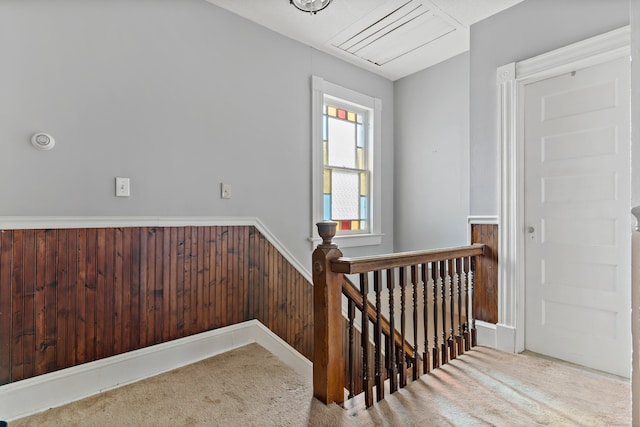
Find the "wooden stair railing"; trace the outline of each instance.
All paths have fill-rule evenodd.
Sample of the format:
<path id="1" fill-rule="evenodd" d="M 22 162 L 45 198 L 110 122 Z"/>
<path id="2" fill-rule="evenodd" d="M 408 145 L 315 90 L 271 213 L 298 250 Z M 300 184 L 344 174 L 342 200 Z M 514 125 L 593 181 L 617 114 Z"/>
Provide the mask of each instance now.
<path id="1" fill-rule="evenodd" d="M 389 380 L 389 389 L 391 393 L 406 385 L 409 371 L 413 380 L 446 363 L 476 345 L 475 321 L 472 312 L 475 257 L 484 255 L 484 244 L 452 248 L 347 259 L 332 241 L 336 228 L 333 222 L 318 223 L 319 234 L 324 240 L 313 253 L 314 302 L 314 396 L 325 403 L 343 403 L 345 383 L 349 391 L 349 398 L 353 397 L 353 344 L 355 309 L 360 311 L 360 327 L 362 360 L 360 372 L 366 407 L 372 406 L 374 386 L 377 401 L 384 399 L 385 381 Z M 348 352 L 343 347 L 342 293 L 348 297 Z M 360 289 L 347 280 L 344 274 L 358 274 Z M 382 291 L 388 292 L 388 313 L 382 313 Z M 396 286 L 400 289 L 399 321 L 397 318 L 395 294 Z M 347 358 L 349 378 L 344 382 L 345 352 Z M 410 318 L 411 336 L 407 336 L 407 311 Z M 420 346 L 418 336 L 419 328 L 425 341 Z M 369 290 L 369 279 L 373 278 L 373 291 Z"/>

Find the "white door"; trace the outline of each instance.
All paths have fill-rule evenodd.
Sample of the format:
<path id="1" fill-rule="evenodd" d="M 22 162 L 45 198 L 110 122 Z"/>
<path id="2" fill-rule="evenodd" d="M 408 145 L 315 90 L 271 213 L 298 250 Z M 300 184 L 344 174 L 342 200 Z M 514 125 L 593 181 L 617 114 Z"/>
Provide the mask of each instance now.
<path id="1" fill-rule="evenodd" d="M 631 245 L 630 202 L 630 108 L 629 59 L 622 58 L 533 83 L 524 85 L 525 240 L 526 302 L 525 346 L 529 350 L 626 377 L 630 377 L 630 249 Z"/>

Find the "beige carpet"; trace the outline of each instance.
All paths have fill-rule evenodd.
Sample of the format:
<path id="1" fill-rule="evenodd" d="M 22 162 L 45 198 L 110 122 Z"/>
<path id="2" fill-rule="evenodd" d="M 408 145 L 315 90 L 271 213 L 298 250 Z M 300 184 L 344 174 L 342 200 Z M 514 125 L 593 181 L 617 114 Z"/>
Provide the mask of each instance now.
<path id="1" fill-rule="evenodd" d="M 345 410 L 336 405 L 326 406 L 313 399 L 310 380 L 299 375 L 259 345 L 253 344 L 237 350 L 133 384 L 33 416 L 9 423 L 9 427 L 36 426 L 365 426 L 373 425 L 388 426 L 619 426 L 630 425 L 630 388 L 628 382 L 618 378 L 591 372 L 531 355 L 514 355 L 480 347 L 415 382 L 366 411 L 358 401 Z"/>

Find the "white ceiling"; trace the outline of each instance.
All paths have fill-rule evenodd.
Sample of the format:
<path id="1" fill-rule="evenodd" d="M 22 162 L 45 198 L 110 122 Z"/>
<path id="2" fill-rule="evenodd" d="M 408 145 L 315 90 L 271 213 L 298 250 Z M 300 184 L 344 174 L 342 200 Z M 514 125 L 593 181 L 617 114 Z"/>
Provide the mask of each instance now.
<path id="1" fill-rule="evenodd" d="M 469 49 L 469 29 L 472 24 L 522 1 L 518 0 L 335 0 L 325 9 L 314 15 L 301 12 L 289 4 L 289 0 L 206 0 L 212 3 L 279 33 L 390 79 L 395 80 L 434 65 Z"/>

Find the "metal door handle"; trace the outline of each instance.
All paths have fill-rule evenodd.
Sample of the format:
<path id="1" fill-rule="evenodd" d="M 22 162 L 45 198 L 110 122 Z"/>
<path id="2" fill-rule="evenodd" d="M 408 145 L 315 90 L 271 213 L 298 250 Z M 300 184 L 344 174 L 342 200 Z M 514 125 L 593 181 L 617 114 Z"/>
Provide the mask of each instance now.
<path id="1" fill-rule="evenodd" d="M 530 233 L 530 234 L 535 232 L 535 228 L 532 226 L 528 226 L 527 228 L 527 232 Z"/>

